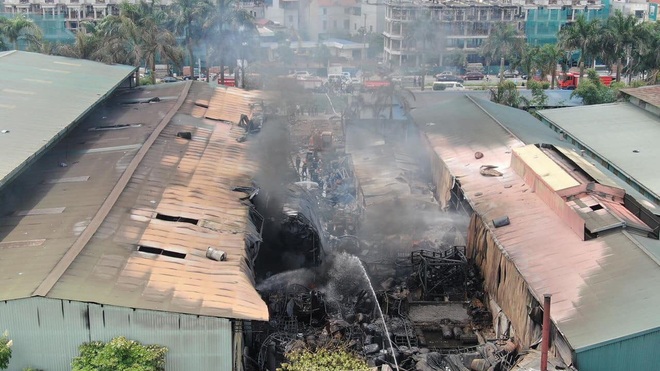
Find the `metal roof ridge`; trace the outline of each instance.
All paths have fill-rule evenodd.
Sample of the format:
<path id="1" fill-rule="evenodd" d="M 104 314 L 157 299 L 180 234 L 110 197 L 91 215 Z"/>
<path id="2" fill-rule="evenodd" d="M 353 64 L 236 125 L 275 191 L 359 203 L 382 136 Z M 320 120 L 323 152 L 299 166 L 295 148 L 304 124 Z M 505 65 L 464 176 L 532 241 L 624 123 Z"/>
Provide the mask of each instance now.
<path id="1" fill-rule="evenodd" d="M 172 107 L 147 139 L 130 163 L 86 228 L 74 242 L 42 282 L 35 290 L 31 296 L 46 296 L 58 281 L 85 246 L 91 239 L 109 213 L 112 207 L 116 202 L 133 175 L 138 166 L 148 151 L 159 135 L 179 109 L 187 97 L 192 81 L 188 81 L 180 94 L 176 104 Z"/>
<path id="2" fill-rule="evenodd" d="M 10 51 L 0 52 L 0 58 L 5 57 L 9 55 L 11 55 L 18 51 L 16 50 L 8 50 Z"/>
<path id="3" fill-rule="evenodd" d="M 465 96 L 482 111 L 495 122 L 510 135 L 524 145 L 526 143 L 523 141 L 511 131 L 496 118 L 489 112 L 483 107 L 474 99 L 468 94 L 466 92 Z"/>

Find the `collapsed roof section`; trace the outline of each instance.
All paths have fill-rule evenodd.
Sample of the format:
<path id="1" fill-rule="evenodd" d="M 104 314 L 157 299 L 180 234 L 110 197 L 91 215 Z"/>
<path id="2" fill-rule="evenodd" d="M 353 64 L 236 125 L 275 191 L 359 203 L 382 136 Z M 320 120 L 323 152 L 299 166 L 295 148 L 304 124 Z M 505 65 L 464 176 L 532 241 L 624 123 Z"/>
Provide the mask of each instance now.
<path id="1" fill-rule="evenodd" d="M 107 102 L 101 112 L 95 111 L 55 148 L 19 178 L 12 190 L 12 204 L 2 204 L 6 216 L 1 218 L 0 274 L 5 284 L 1 300 L 41 296 L 134 308 L 176 312 L 235 319 L 268 320 L 268 309 L 254 288 L 253 263 L 260 241 L 260 223 L 251 206 L 233 187 L 249 185 L 256 168 L 247 158 L 246 144 L 236 142 L 245 129 L 227 123 L 205 120 L 206 109 L 193 103 L 196 99 L 211 101 L 215 90 L 203 83 L 174 83 L 133 90 L 126 96 Z M 129 98 L 140 101 L 156 95 L 164 98 L 130 106 L 121 103 Z M 28 194 L 22 190 L 24 184 L 36 184 L 35 192 Z"/>

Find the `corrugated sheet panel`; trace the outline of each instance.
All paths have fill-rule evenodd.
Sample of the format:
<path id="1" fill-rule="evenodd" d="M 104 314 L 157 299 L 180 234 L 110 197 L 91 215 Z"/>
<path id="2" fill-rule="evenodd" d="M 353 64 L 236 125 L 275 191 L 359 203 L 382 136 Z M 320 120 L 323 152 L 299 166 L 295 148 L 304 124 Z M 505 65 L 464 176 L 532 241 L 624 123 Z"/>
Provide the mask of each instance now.
<path id="1" fill-rule="evenodd" d="M 209 105 L 205 115 L 207 119 L 226 121 L 233 123 L 238 123 L 242 114 L 252 117 L 252 104 L 257 103 L 261 95 L 259 91 L 246 91 L 242 89 L 231 87 L 218 87 L 208 103 Z"/>
<path id="2" fill-rule="evenodd" d="M 108 341 L 115 337 L 122 336 L 147 344 L 157 344 L 166 346 L 169 350 L 166 359 L 166 370 L 207 370 L 222 371 L 231 370 L 232 360 L 232 323 L 227 319 L 163 312 L 138 310 L 71 301 L 43 298 L 29 298 L 0 302 L 0 328 L 9 330 L 13 345 L 13 352 L 9 370 L 18 370 L 28 367 L 38 368 L 50 371 L 68 371 L 73 358 L 79 354 L 78 348 L 82 343 L 92 340 Z"/>
<path id="3" fill-rule="evenodd" d="M 249 209 L 240 199 L 244 194 L 231 191 L 232 187 L 250 185 L 255 168 L 248 158 L 247 144 L 235 140 L 245 132 L 242 128 L 219 122 L 196 120 L 206 125 L 190 125 L 179 121 L 178 125 L 167 125 L 138 167 L 113 208 L 94 236 L 47 296 L 137 308 L 234 318 L 260 320 L 268 320 L 267 307 L 254 287 L 252 267 L 245 243 Z M 204 257 L 209 246 L 228 253 L 226 261 L 218 262 Z M 179 131 L 191 132 L 192 140 L 176 138 Z M 138 246 L 147 248 L 138 252 Z M 156 219 L 159 214 L 166 220 Z"/>
<path id="4" fill-rule="evenodd" d="M 15 51 L 1 54 L 0 56 L 0 129 L 9 131 L 0 135 L 0 186 L 1 186 L 46 147 L 50 145 L 92 106 L 101 100 L 135 70 L 136 67 L 106 64 L 84 60 L 67 58 L 42 54 Z"/>
<path id="5" fill-rule="evenodd" d="M 580 371 L 626 370 L 657 370 L 660 363 L 660 352 L 658 352 L 658 344 L 660 344 L 660 331 L 656 330 L 639 336 L 618 341 L 615 341 L 606 345 L 579 352 L 577 353 L 578 367 Z"/>
<path id="6" fill-rule="evenodd" d="M 534 178 L 539 177 L 549 186 L 551 190 L 555 191 L 576 186 L 580 184 L 577 180 L 572 177 L 557 164 L 534 145 L 527 145 L 527 146 L 513 149 L 514 156 L 512 160 L 512 167 L 515 163 L 516 156 L 527 166 L 516 168 L 517 173 L 529 183 L 527 175 L 523 169 L 528 168 L 532 172 L 528 175 Z"/>
<path id="7" fill-rule="evenodd" d="M 630 103 L 616 103 L 610 104 L 596 105 L 537 111 L 537 113 L 583 144 L 588 149 L 612 164 L 643 187 L 647 188 L 656 198 L 660 198 L 660 173 L 656 168 L 657 159 L 660 158 L 660 148 L 657 144 L 657 138 L 660 138 L 660 118 Z"/>
<path id="8" fill-rule="evenodd" d="M 536 301 L 541 302 L 543 293 L 553 294 L 552 318 L 559 330 L 576 350 L 586 347 L 658 328 L 660 321 L 657 310 L 660 305 L 660 293 L 655 286 L 660 280 L 658 264 L 639 248 L 635 240 L 626 232 L 617 232 L 588 241 L 582 241 L 530 188 L 509 166 L 511 148 L 523 146 L 489 118 L 458 98 L 453 102 L 443 102 L 436 107 L 414 110 L 412 114 L 421 130 L 425 131 L 431 147 L 449 170 L 458 178 L 473 208 L 480 216 L 496 242 L 489 247 L 501 250 L 503 258 L 513 263 L 505 275 L 519 275 L 527 282 Z M 511 291 L 503 291 L 499 302 L 507 314 L 522 312 L 528 303 L 515 286 Z M 482 260 L 482 269 L 490 268 L 491 286 L 496 287 L 502 279 L 499 258 Z M 478 170 L 481 164 L 495 164 L 504 175 L 500 177 L 483 177 Z M 510 225 L 495 229 L 489 221 L 502 216 L 509 216 Z M 516 324 L 519 331 L 527 331 L 529 323 L 521 318 Z M 473 156 L 477 150 L 485 154 L 479 161 Z M 470 248 L 484 247 L 473 240 Z"/>
<path id="9" fill-rule="evenodd" d="M 621 91 L 631 96 L 635 97 L 656 107 L 660 107 L 660 86 L 654 85 L 635 88 L 631 88 L 621 89 Z"/>
<path id="10" fill-rule="evenodd" d="M 106 103 L 114 109 L 99 108 L 93 111 L 66 136 L 12 182 L 2 188 L 0 206 L 0 240 L 4 245 L 0 247 L 0 278 L 3 283 L 0 299 L 12 299 L 30 296 L 85 229 L 136 153 L 137 149 L 128 149 L 88 152 L 92 149 L 110 149 L 141 145 L 165 112 L 173 107 L 173 100 L 164 100 L 158 103 L 124 107 L 114 99 Z M 161 96 L 176 96 L 183 86 L 176 84 L 162 84 L 146 90 L 138 90 L 122 95 L 121 99 Z M 46 208 L 65 208 L 61 214 L 28 215 L 19 216 L 17 211 Z M 117 130 L 93 130 L 101 126 L 109 126 L 117 124 L 134 124 Z M 45 240 L 41 245 L 29 245 L 20 241 Z M 77 177 L 86 181 L 68 182 L 57 182 L 62 179 L 70 180 Z M 112 228 L 99 231 L 106 235 L 112 233 Z"/>

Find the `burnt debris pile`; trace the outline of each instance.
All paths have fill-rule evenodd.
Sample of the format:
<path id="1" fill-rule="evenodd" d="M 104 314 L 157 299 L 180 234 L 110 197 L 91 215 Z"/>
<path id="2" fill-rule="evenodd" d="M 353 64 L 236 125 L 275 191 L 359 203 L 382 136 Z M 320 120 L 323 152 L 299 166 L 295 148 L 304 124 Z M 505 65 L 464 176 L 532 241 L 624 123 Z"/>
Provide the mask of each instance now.
<path id="1" fill-rule="evenodd" d="M 372 366 L 382 370 L 509 370 L 519 349 L 514 342 L 496 338 L 492 330 L 493 320 L 478 271 L 468 259 L 463 231 L 467 230 L 467 217 L 440 211 L 422 161 L 412 152 L 419 144 L 391 145 L 366 130 L 354 131 L 354 137 L 371 144 L 365 147 L 354 143 L 351 151 L 346 150 L 343 123 L 335 118 L 307 118 L 270 118 L 256 141 L 261 170 L 260 190 L 254 201 L 264 218 L 263 242 L 257 262 L 257 288 L 270 309 L 270 322 L 252 324 L 248 339 L 252 370 L 276 370 L 286 359 L 286 354 L 296 349 L 341 346 L 361 355 Z M 269 148 L 262 154 L 259 148 Z"/>

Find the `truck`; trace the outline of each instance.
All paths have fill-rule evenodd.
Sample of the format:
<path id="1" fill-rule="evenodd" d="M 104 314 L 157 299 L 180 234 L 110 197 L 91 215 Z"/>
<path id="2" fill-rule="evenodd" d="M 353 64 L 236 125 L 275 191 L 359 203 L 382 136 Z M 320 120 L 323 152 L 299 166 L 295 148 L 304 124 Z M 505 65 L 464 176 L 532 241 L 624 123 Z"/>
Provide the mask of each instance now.
<path id="1" fill-rule="evenodd" d="M 577 87 L 580 78 L 579 73 L 574 73 L 570 72 L 565 74 L 560 75 L 558 84 L 561 89 L 568 90 L 573 90 Z M 607 86 L 610 86 L 614 78 L 610 75 L 599 75 L 600 79 L 603 84 Z M 585 74 L 582 78 L 588 78 Z"/>

